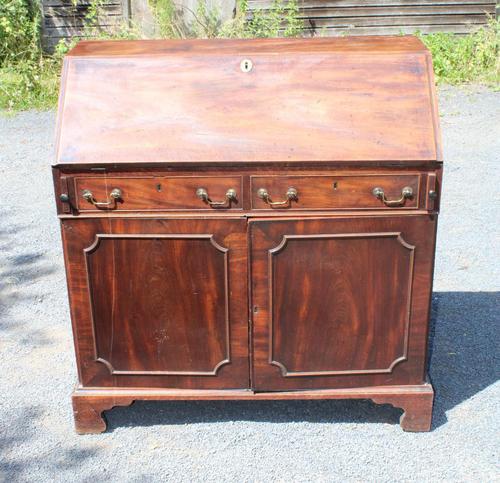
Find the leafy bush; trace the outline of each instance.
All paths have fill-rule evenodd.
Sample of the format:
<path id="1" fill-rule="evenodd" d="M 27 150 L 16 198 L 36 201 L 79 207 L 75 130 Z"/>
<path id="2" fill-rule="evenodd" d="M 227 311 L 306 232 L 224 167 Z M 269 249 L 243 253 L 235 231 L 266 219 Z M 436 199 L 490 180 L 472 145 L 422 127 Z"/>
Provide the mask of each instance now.
<path id="1" fill-rule="evenodd" d="M 0 5 L 0 107 L 12 109 L 39 108 L 52 107 L 56 101 L 58 88 L 57 73 L 60 63 L 56 57 L 47 58 L 42 55 L 40 32 L 40 6 L 37 0 L 1 0 Z"/>
<path id="2" fill-rule="evenodd" d="M 3 0 L 0 3 L 0 66 L 8 65 L 21 60 L 33 60 L 39 56 L 40 48 L 40 18 L 38 5 L 32 2 L 24 0 Z"/>
<path id="3" fill-rule="evenodd" d="M 43 110 L 53 108 L 57 103 L 59 83 L 59 62 L 54 59 L 43 59 L 38 62 L 24 61 L 0 69 L 0 108 L 16 111 L 30 109 L 41 109 Z"/>
<path id="4" fill-rule="evenodd" d="M 281 36 L 290 37 L 301 35 L 301 24 L 297 17 L 299 12 L 297 0 L 274 0 L 269 9 L 255 11 L 250 18 L 246 20 L 247 8 L 246 0 L 238 0 L 235 18 L 224 22 L 220 20 L 220 13 L 217 8 L 208 9 L 205 1 L 199 1 L 195 12 L 188 8 L 175 4 L 173 0 L 149 0 L 159 27 L 159 33 L 161 38 L 238 38 L 277 37 Z M 186 23 L 186 15 L 193 18 L 192 22 Z"/>
<path id="5" fill-rule="evenodd" d="M 40 26 L 41 20 L 39 0 L 0 0 L 0 108 L 15 110 L 34 108 L 42 109 L 53 108 L 57 102 L 60 66 L 62 57 L 79 39 L 75 38 L 69 43 L 61 42 L 52 56 L 44 56 L 41 47 Z M 217 9 L 208 9 L 205 1 L 199 1 L 196 11 L 189 11 L 194 21 L 186 23 L 184 15 L 188 9 L 180 10 L 173 0 L 150 0 L 159 27 L 158 36 L 162 38 L 241 38 L 286 36 L 291 37 L 301 35 L 301 23 L 298 17 L 298 0 L 274 0 L 269 9 L 255 11 L 248 17 L 246 0 L 238 0 L 237 13 L 233 19 L 222 22 Z M 445 33 L 426 35 L 417 34 L 432 52 L 437 82 L 456 84 L 467 82 L 481 82 L 499 87 L 500 83 L 500 21 L 492 19 L 488 25 L 468 35 L 461 36 Z M 97 21 L 100 9 L 106 0 L 91 0 L 87 13 L 83 38 L 110 38 L 117 39 L 142 37 L 138 29 L 125 23 L 110 31 L 100 29 Z"/>
<path id="6" fill-rule="evenodd" d="M 41 44 L 41 9 L 40 0 L 0 0 L 0 108 L 12 110 L 37 109 L 46 109 L 53 108 L 57 103 L 59 83 L 59 76 L 62 58 L 66 52 L 78 42 L 79 38 L 74 38 L 69 42 L 61 41 L 56 47 L 54 54 L 50 56 L 44 55 Z M 91 0 L 85 19 L 84 34 L 81 38 L 137 38 L 138 34 L 135 29 L 124 24 L 118 26 L 112 31 L 102 31 L 97 24 L 97 19 L 101 8 L 106 0 Z"/>
<path id="7" fill-rule="evenodd" d="M 245 30 L 248 37 L 278 37 L 280 34 L 286 37 L 295 37 L 300 35 L 301 31 L 301 23 L 298 18 L 299 8 L 296 0 L 291 0 L 285 3 L 281 0 L 274 0 L 270 9 L 266 11 L 262 10 L 255 11 L 252 16 L 245 25 Z"/>
<path id="8" fill-rule="evenodd" d="M 468 35 L 461 36 L 447 33 L 438 33 L 427 35 L 418 34 L 432 53 L 435 75 L 438 82 L 453 84 L 457 84 L 469 82 L 483 82 L 487 84 L 500 84 L 500 21 L 491 19 L 488 25 Z"/>

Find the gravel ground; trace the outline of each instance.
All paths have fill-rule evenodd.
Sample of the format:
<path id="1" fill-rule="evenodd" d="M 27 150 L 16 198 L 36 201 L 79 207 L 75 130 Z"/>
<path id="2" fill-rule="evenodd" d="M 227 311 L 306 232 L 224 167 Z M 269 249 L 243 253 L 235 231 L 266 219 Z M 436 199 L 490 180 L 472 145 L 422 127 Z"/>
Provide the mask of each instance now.
<path id="1" fill-rule="evenodd" d="M 439 91 L 446 164 L 433 302 L 433 347 L 430 373 L 437 392 L 432 433 L 403 433 L 397 423 L 400 410 L 361 401 L 260 402 L 138 402 L 129 408 L 116 408 L 108 413 L 109 431 L 103 435 L 77 436 L 74 431 L 69 397 L 75 381 L 75 367 L 58 224 L 54 208 L 50 169 L 54 126 L 54 113 L 26 112 L 13 117 L 0 117 L 0 384 L 0 481 L 132 481 L 299 481 L 499 481 L 499 373 L 498 342 L 500 302 L 500 209 L 498 168 L 500 160 L 500 93 L 478 88 L 463 89 L 449 88 Z"/>

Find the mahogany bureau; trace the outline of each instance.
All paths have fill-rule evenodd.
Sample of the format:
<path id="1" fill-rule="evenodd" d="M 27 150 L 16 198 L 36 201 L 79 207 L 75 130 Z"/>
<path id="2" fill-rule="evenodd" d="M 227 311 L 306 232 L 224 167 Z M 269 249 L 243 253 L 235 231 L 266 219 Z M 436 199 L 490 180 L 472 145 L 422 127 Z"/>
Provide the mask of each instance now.
<path id="1" fill-rule="evenodd" d="M 426 378 L 426 354 L 442 164 L 439 125 L 430 53 L 413 36 L 303 39 L 82 42 L 65 57 L 57 125 L 56 156 L 53 171 L 58 214 L 61 224 L 79 381 L 72 398 L 78 433 L 104 432 L 103 411 L 138 400 L 368 399 L 402 408 L 401 426 L 408 431 L 428 431 L 431 423 L 433 390 Z"/>

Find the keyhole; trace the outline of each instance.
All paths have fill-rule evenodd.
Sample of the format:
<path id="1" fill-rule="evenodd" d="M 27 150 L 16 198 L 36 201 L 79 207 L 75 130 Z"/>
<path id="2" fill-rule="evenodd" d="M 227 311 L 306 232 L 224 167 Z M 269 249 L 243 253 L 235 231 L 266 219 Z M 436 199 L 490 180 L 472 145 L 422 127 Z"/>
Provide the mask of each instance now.
<path id="1" fill-rule="evenodd" d="M 160 192 L 162 191 L 162 186 L 159 182 L 156 186 L 157 191 Z"/>
<path id="2" fill-rule="evenodd" d="M 252 69 L 253 65 L 252 61 L 249 59 L 243 59 L 240 64 L 240 69 L 241 67 L 242 72 L 248 72 Z"/>
<path id="3" fill-rule="evenodd" d="M 334 182 L 333 185 L 333 189 L 336 190 L 337 190 L 338 184 L 338 182 Z"/>

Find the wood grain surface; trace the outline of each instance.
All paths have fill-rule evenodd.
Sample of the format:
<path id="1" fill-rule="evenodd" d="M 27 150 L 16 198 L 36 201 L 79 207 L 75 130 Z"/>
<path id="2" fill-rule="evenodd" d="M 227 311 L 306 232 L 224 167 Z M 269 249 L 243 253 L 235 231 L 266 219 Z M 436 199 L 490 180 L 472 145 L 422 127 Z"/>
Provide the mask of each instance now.
<path id="1" fill-rule="evenodd" d="M 81 196 L 84 190 L 90 190 L 96 199 L 107 201 L 112 189 L 119 188 L 122 192 L 121 198 L 110 209 L 116 211 L 139 211 L 143 210 L 164 211 L 208 210 L 209 211 L 225 209 L 226 207 L 214 208 L 196 196 L 197 188 L 205 188 L 212 201 L 220 202 L 224 201 L 226 192 L 230 189 L 235 189 L 237 198 L 228 205 L 226 209 L 242 209 L 242 176 L 229 176 L 222 174 L 218 176 L 192 176 L 158 177 L 145 176 L 131 177 L 78 177 L 74 178 L 76 196 L 75 200 L 76 208 L 80 211 L 101 211 Z"/>
<path id="2" fill-rule="evenodd" d="M 97 360 L 107 366 L 111 374 L 148 375 L 216 375 L 220 367 L 231 362 L 230 350 L 228 249 L 217 244 L 211 235 L 147 234 L 98 234 L 95 243 L 85 250 L 92 305 Z"/>
<path id="3" fill-rule="evenodd" d="M 427 342 L 428 313 L 431 291 L 434 245 L 435 219 L 423 216 L 369 219 L 349 218 L 305 220 L 282 219 L 278 221 L 250 220 L 251 246 L 251 295 L 253 342 L 253 385 L 259 391 L 349 387 L 392 384 L 422 384 L 425 379 L 425 350 Z"/>
<path id="4" fill-rule="evenodd" d="M 58 120 L 56 164 L 87 163 L 169 163 L 218 161 L 223 162 L 246 161 L 261 163 L 268 161 L 294 162 L 343 160 L 348 161 L 393 161 L 436 160 L 441 158 L 434 92 L 428 87 L 433 78 L 429 54 L 417 39 L 410 37 L 395 38 L 372 38 L 370 42 L 353 39 L 286 40 L 193 41 L 189 42 L 162 41 L 84 44 L 67 57 L 64 64 Z M 239 64 L 246 59 L 252 60 L 253 69 L 243 73 Z"/>
<path id="5" fill-rule="evenodd" d="M 299 211 L 304 216 L 309 214 L 362 213 L 377 215 L 397 212 L 438 212 L 442 172 L 442 166 L 439 162 L 423 166 L 416 163 L 409 165 L 346 166 L 329 163 L 321 168 L 297 165 L 279 169 L 275 166 L 263 165 L 257 169 L 253 166 L 198 166 L 190 171 L 186 167 L 112 166 L 89 169 L 84 167 L 54 168 L 54 184 L 59 214 L 97 217 L 106 216 L 132 216 L 136 213 L 151 216 L 193 214 L 208 216 L 212 214 L 232 216 L 232 212 L 251 217 L 262 216 L 262 210 L 266 210 L 266 216 L 280 216 L 285 212 Z M 278 209 L 271 209 L 258 196 L 258 188 L 266 188 L 273 199 L 283 199 L 289 186 L 294 186 L 298 191 L 298 198 L 288 205 Z M 213 208 L 195 196 L 198 187 L 206 188 L 211 200 L 222 201 L 229 187 L 237 191 L 237 199 L 227 206 Z M 382 187 L 388 199 L 398 199 L 404 186 L 411 186 L 414 195 L 399 206 L 389 207 L 373 195 L 373 188 Z M 83 190 L 90 190 L 97 201 L 108 201 L 110 192 L 116 187 L 122 191 L 121 199 L 107 207 L 97 208 L 82 197 Z M 62 202 L 60 197 L 67 194 L 67 202 Z M 430 191 L 435 191 L 436 198 L 430 198 Z"/>
<path id="6" fill-rule="evenodd" d="M 69 293 L 81 383 L 87 386 L 116 387 L 228 388 L 246 388 L 249 384 L 247 298 L 246 263 L 246 221 L 241 219 L 207 220 L 91 220 L 76 219 L 62 221 Z"/>
<path id="7" fill-rule="evenodd" d="M 420 178 L 419 174 L 405 175 L 395 175 L 379 176 L 371 174 L 363 176 L 293 176 L 288 175 L 268 176 L 251 176 L 252 205 L 253 209 L 274 209 L 258 196 L 258 189 L 263 188 L 267 189 L 273 200 L 280 201 L 286 198 L 285 193 L 289 187 L 294 187 L 297 191 L 297 198 L 283 209 L 305 210 L 312 209 L 340 209 L 344 210 L 355 209 L 385 209 L 386 205 L 373 195 L 373 188 L 378 187 L 382 188 L 389 199 L 397 200 L 401 198 L 401 192 L 404 187 L 411 187 L 415 195 L 403 201 L 397 209 L 419 208 L 419 198 Z"/>
<path id="8" fill-rule="evenodd" d="M 57 210 L 60 218 L 79 378 L 73 400 L 76 428 L 79 433 L 101 432 L 106 428 L 103 411 L 141 399 L 284 399 L 365 398 L 404 409 L 400 425 L 408 431 L 429 431 L 432 414 L 433 389 L 425 378 L 437 215 L 443 185 L 438 115 L 430 56 L 418 39 L 410 37 L 360 39 L 192 41 L 83 42 L 65 59 L 58 119 L 56 162 L 53 171 Z M 286 207 L 272 210 L 257 194 L 264 187 L 273 201 L 282 201 L 289 186 L 297 189 L 297 198 Z M 216 210 L 195 195 L 198 188 L 206 189 L 211 201 L 222 201 L 230 187 L 237 192 L 236 202 Z M 117 202 L 99 209 L 83 197 L 83 190 L 90 190 L 94 200 L 105 202 L 114 188 L 122 190 Z M 412 196 L 390 207 L 372 193 L 378 186 L 389 200 L 400 199 L 404 187 L 412 188 Z M 254 64 L 248 73 L 239 68 L 245 58 Z"/>
<path id="9" fill-rule="evenodd" d="M 424 33 L 443 32 L 464 34 L 472 31 L 479 26 L 488 24 L 488 18 L 495 15 L 496 0 L 303 0 L 298 2 L 298 11 L 296 16 L 303 30 L 303 35 L 313 36 L 368 35 L 383 35 L 420 32 Z M 247 17 L 252 18 L 256 11 L 261 9 L 265 11 L 271 7 L 273 0 L 248 0 L 247 9 Z"/>
<path id="10" fill-rule="evenodd" d="M 429 382 L 421 385 L 383 386 L 348 389 L 339 389 L 303 391 L 269 392 L 260 393 L 248 390 L 181 390 L 142 388 L 128 389 L 87 389 L 77 388 L 72 395 L 76 431 L 80 434 L 93 434 L 102 432 L 106 430 L 106 420 L 103 412 L 117 406 L 127 406 L 138 400 L 173 401 L 202 400 L 243 400 L 247 401 L 272 400 L 310 400 L 333 399 L 369 399 L 378 404 L 390 404 L 404 411 L 400 418 L 401 427 L 406 431 L 429 431 L 431 426 L 434 391 Z"/>

